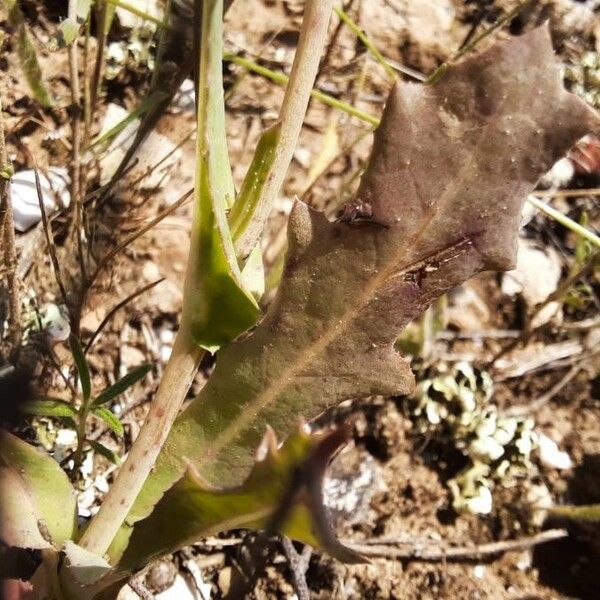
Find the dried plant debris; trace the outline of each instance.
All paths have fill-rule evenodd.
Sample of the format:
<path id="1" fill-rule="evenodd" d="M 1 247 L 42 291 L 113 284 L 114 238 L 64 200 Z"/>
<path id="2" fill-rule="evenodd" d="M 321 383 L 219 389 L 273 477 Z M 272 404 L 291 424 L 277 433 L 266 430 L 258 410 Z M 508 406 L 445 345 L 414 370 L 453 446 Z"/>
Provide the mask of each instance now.
<path id="1" fill-rule="evenodd" d="M 215 371 L 197 399 L 180 416 L 111 553 L 117 559 L 133 526 L 150 514 L 158 499 L 183 476 L 190 462 L 205 482 L 219 488 L 240 485 L 253 467 L 253 455 L 268 424 L 283 438 L 293 432 L 293 414 L 310 419 L 342 400 L 355 396 L 410 394 L 415 383 L 408 361 L 393 349 L 400 331 L 442 294 L 480 271 L 513 269 L 523 202 L 541 175 L 583 135 L 600 128 L 600 119 L 580 98 L 565 91 L 546 26 L 496 46 L 449 69 L 433 86 L 398 83 L 390 95 L 374 144 L 372 155 L 354 203 L 371 206 L 368 220 L 333 223 L 298 201 L 290 215 L 288 253 L 279 291 L 266 316 L 253 331 L 220 351 Z"/>
<path id="2" fill-rule="evenodd" d="M 579 62 L 568 65 L 565 70 L 565 79 L 571 86 L 572 91 L 578 95 L 592 106 L 600 108 L 600 52 L 589 51 L 582 56 Z"/>
<path id="3" fill-rule="evenodd" d="M 418 432 L 441 443 L 449 445 L 461 452 L 468 462 L 467 466 L 455 477 L 448 482 L 453 498 L 454 510 L 488 515 L 492 509 L 492 491 L 495 484 L 506 486 L 512 485 L 521 477 L 527 475 L 532 466 L 531 455 L 537 444 L 537 437 L 534 431 L 534 422 L 531 418 L 502 416 L 496 406 L 490 402 L 493 391 L 492 379 L 487 372 L 475 369 L 470 364 L 462 362 L 452 365 L 441 363 L 425 372 L 414 393 L 407 401 L 406 410 L 415 423 Z"/>

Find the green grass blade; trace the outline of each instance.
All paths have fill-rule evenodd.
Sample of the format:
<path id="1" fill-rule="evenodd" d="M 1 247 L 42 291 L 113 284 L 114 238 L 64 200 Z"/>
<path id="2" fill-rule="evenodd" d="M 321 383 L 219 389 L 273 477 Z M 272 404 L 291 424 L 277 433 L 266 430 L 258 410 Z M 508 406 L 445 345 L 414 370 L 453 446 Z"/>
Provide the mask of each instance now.
<path id="1" fill-rule="evenodd" d="M 89 401 L 91 394 L 91 378 L 89 368 L 80 342 L 78 338 L 71 334 L 69 338 L 69 343 L 73 357 L 81 384 L 83 399 L 85 405 Z"/>
<path id="2" fill-rule="evenodd" d="M 70 418 L 74 419 L 78 414 L 76 409 L 70 404 L 63 400 L 57 399 L 43 399 L 26 402 L 22 406 L 22 411 L 30 415 L 60 418 Z"/>
<path id="3" fill-rule="evenodd" d="M 100 393 L 94 401 L 93 406 L 97 407 L 113 400 L 146 376 L 153 368 L 153 364 L 144 364 L 132 370 L 112 385 Z"/>
<path id="4" fill-rule="evenodd" d="M 116 465 L 120 465 L 121 461 L 120 457 L 113 451 L 101 443 L 93 440 L 88 440 L 88 442 L 94 451 L 104 457 L 112 463 Z"/>
<path id="5" fill-rule="evenodd" d="M 280 137 L 280 126 L 277 124 L 263 132 L 260 138 L 250 166 L 244 180 L 239 194 L 234 204 L 229 217 L 232 237 L 234 241 L 239 238 L 252 218 L 267 178 L 274 160 Z"/>
<path id="6" fill-rule="evenodd" d="M 119 420 L 117 416 L 106 407 L 96 407 L 91 411 L 94 415 L 104 421 L 112 431 L 120 437 L 122 437 L 124 433 L 124 429 L 122 424 Z"/>
<path id="7" fill-rule="evenodd" d="M 110 142 L 118 135 L 131 123 L 145 114 L 154 107 L 164 101 L 168 94 L 157 90 L 145 99 L 123 119 L 114 126 L 104 133 L 91 143 L 88 150 L 102 144 Z"/>
<path id="8" fill-rule="evenodd" d="M 553 507 L 550 511 L 552 515 L 564 517 L 571 519 L 592 522 L 600 522 L 600 504 L 593 505 L 569 506 L 561 506 Z"/>
<path id="9" fill-rule="evenodd" d="M 396 78 L 396 73 L 393 67 L 388 62 L 363 30 L 351 18 L 341 7 L 336 7 L 334 10 L 338 16 L 358 38 L 377 62 L 383 67 L 388 77 L 393 80 Z"/>

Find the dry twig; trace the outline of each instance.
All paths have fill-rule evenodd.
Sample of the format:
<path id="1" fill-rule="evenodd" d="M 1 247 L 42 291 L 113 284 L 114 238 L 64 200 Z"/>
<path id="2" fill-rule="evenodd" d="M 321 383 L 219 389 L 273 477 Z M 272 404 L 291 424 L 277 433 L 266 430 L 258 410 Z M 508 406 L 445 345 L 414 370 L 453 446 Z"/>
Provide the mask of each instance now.
<path id="1" fill-rule="evenodd" d="M 491 558 L 499 554 L 528 549 L 538 545 L 562 539 L 568 536 L 567 529 L 551 529 L 531 536 L 513 540 L 507 540 L 465 547 L 449 547 L 420 545 L 413 545 L 403 548 L 386 545 L 379 545 L 367 543 L 359 543 L 349 540 L 342 542 L 366 557 L 406 560 L 414 560 L 428 562 L 453 561 L 457 562 L 468 561 L 479 561 Z"/>
<path id="2" fill-rule="evenodd" d="M 9 305 L 9 338 L 14 351 L 19 346 L 21 339 L 21 308 L 16 271 L 17 264 L 12 204 L 10 196 L 10 178 L 12 174 L 12 166 L 8 159 L 5 143 L 3 109 L 2 103 L 0 99 L 0 239 L 3 243 L 4 254 L 3 258 L 6 271 L 6 277 Z"/>

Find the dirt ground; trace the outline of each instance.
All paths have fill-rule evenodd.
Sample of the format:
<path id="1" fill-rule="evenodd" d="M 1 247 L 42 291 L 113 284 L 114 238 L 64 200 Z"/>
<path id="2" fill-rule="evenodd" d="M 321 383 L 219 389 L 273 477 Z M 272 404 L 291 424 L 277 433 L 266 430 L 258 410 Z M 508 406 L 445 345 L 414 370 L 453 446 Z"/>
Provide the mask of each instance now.
<path id="1" fill-rule="evenodd" d="M 347 566 L 313 552 L 306 575 L 311 598 L 386 599 L 524 599 L 600 598 L 600 536 L 595 526 L 533 517 L 534 492 L 543 490 L 554 503 L 588 504 L 600 501 L 600 390 L 598 342 L 598 274 L 590 274 L 577 301 L 560 303 L 562 315 L 537 328 L 529 340 L 492 363 L 494 357 L 524 332 L 533 312 L 521 295 L 507 296 L 498 274 L 484 274 L 451 296 L 444 327 L 433 341 L 426 361 L 437 364 L 465 360 L 488 369 L 496 385 L 492 401 L 502 410 L 531 405 L 536 430 L 553 439 L 572 461 L 571 469 L 553 469 L 534 456 L 532 470 L 510 487 L 495 486 L 492 511 L 486 516 L 454 512 L 448 482 L 460 469 L 455 456 L 419 434 L 402 398 L 352 402 L 318 420 L 320 427 L 350 416 L 354 424 L 354 439 L 335 459 L 329 478 L 354 498 L 351 510 L 331 509 L 340 537 L 347 540 L 394 539 L 394 547 L 407 550 L 406 558 L 372 558 L 367 564 Z M 119 300 L 161 277 L 163 281 L 114 314 L 89 354 L 95 386 L 106 386 L 132 367 L 149 360 L 158 366 L 150 377 L 117 403 L 127 433 L 121 442 L 98 422 L 95 437 L 122 455 L 138 432 L 168 356 L 181 307 L 190 217 L 190 203 L 183 205 L 121 253 L 95 286 L 82 316 L 81 336 L 89 337 Z M 282 195 L 262 241 L 266 266 L 274 272 L 285 241 L 286 219 L 295 196 L 331 214 L 351 197 L 372 141 L 364 123 L 313 101 Z M 351 0 L 346 7 L 387 59 L 425 74 L 453 55 L 477 24 L 489 25 L 517 4 L 507 0 Z M 32 167 L 31 152 L 40 166 L 66 165 L 69 115 L 59 109 L 46 114 L 32 103 L 13 51 L 2 57 L 0 67 L 9 151 L 16 170 Z M 157 184 L 131 186 L 144 165 L 135 168 L 102 210 L 97 251 L 116 243 L 180 197 L 193 185 L 194 141 L 189 139 L 163 167 Z M 303 4 L 302 0 L 237 0 L 227 17 L 227 46 L 277 70 L 290 70 Z M 249 549 L 258 543 L 256 535 L 237 531 L 203 542 L 153 566 L 138 577 L 153 594 L 168 589 L 177 575 L 192 582 L 190 563 L 197 564 L 213 599 L 227 598 L 236 582 L 249 575 Z M 379 115 L 392 83 L 353 33 L 333 21 L 330 42 L 317 87 L 368 112 Z M 225 68 L 230 154 L 238 187 L 261 131 L 275 121 L 284 90 L 229 63 Z M 521 33 L 549 19 L 558 54 L 565 63 L 576 63 L 587 52 L 600 52 L 600 5 L 570 0 L 538 0 L 494 36 L 498 38 Z M 17 237 L 24 289 L 35 291 L 39 303 L 57 300 L 58 294 L 39 226 Z M 194 130 L 194 112 L 183 92 L 160 122 L 140 161 L 152 162 Z M 557 223 L 537 213 L 522 230 L 522 236 L 556 253 L 563 282 L 571 271 L 577 238 Z M 268 541 L 266 568 L 254 577 L 251 598 L 294 598 L 291 575 L 280 543 Z M 150 73 L 139 67 L 124 70 L 109 83 L 100 111 L 108 114 L 111 103 L 131 110 L 142 96 Z M 528 537 L 547 529 L 567 527 L 570 536 L 532 548 L 478 557 L 474 546 Z M 25 1 L 24 11 L 41 46 L 62 14 L 61 3 Z M 553 205 L 578 222 L 585 212 L 590 227 L 600 227 L 598 197 L 583 195 L 556 199 Z M 65 53 L 42 53 L 44 74 L 66 103 L 68 85 Z M 425 560 L 409 559 L 408 548 L 465 547 L 466 558 Z M 51 365 L 40 359 L 36 366 L 36 386 L 48 393 L 62 385 Z M 600 187 L 600 174 L 579 169 L 565 187 L 587 189 Z M 90 478 L 110 483 L 115 471 L 103 457 L 95 457 Z M 21 423 L 22 433 L 34 442 L 54 425 L 42 420 L 42 424 Z M 105 489 L 97 482 L 86 509 L 95 511 Z M 71 356 L 63 343 L 53 347 L 59 364 L 68 364 Z M 132 30 L 121 23 L 111 34 L 111 41 L 125 40 Z M 189 396 L 198 391 L 211 367 L 207 362 L 199 374 Z M 61 217 L 52 224 L 60 237 Z"/>

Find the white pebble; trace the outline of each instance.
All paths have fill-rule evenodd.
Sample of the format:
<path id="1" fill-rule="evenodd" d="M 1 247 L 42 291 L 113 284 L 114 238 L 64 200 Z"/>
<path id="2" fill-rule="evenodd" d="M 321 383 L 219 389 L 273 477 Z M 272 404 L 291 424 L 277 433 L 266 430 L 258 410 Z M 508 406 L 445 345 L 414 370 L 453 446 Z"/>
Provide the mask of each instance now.
<path id="1" fill-rule="evenodd" d="M 562 470 L 572 468 L 572 461 L 569 455 L 565 452 L 559 449 L 557 443 L 544 434 L 540 433 L 538 436 L 539 457 L 542 464 L 547 467 Z"/>

